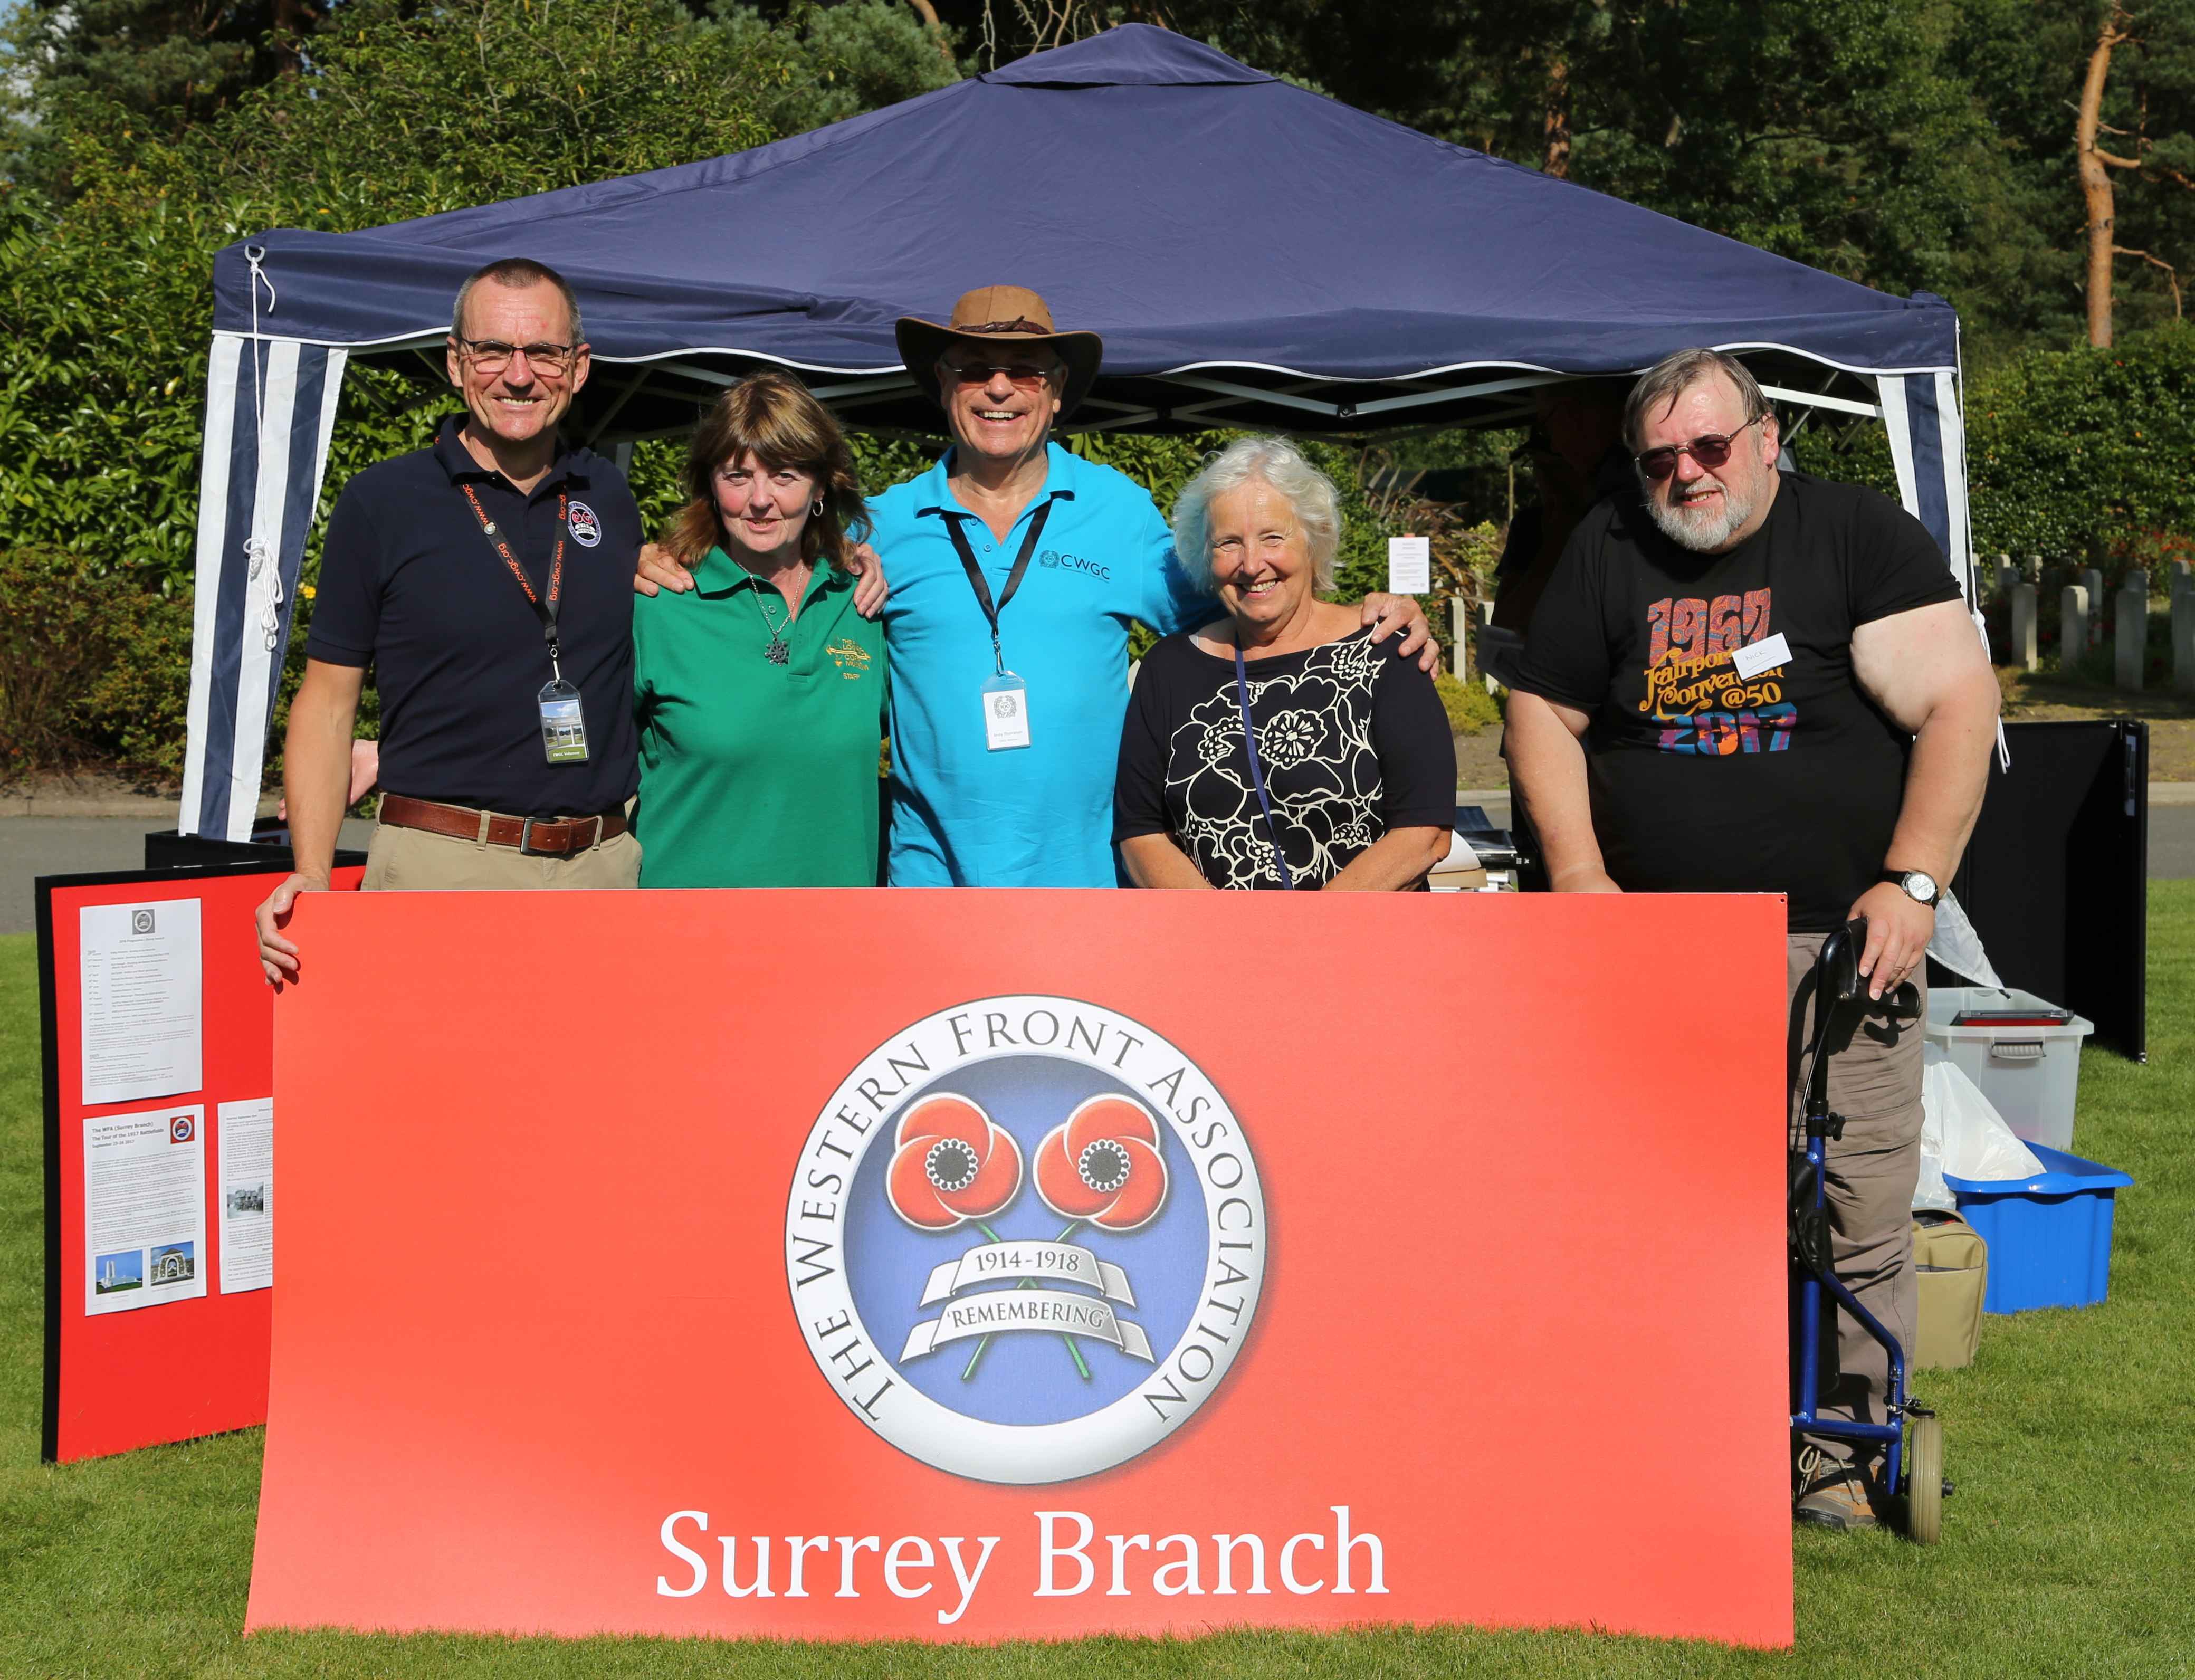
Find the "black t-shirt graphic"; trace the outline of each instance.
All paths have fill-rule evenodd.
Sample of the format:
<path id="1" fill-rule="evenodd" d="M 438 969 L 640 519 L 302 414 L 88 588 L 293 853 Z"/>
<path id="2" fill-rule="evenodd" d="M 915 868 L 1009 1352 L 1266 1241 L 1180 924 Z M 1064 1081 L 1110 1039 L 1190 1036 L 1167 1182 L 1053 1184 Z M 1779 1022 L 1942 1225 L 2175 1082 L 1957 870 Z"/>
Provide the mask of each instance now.
<path id="1" fill-rule="evenodd" d="M 1943 554 L 1919 521 L 1872 491 L 1786 472 L 1764 527 L 1737 550 L 1699 555 L 1666 539 L 1638 503 L 1598 505 L 1571 538 L 1536 612 L 1515 686 L 1591 714 L 1587 745 L 1594 829 L 1610 877 L 1627 890 L 1784 892 L 1793 931 L 1820 932 L 1839 925 L 1852 901 L 1878 877 L 1900 805 L 1910 740 L 1857 687 L 1850 657 L 1852 632 L 1864 623 L 1961 596 Z M 1741 676 L 1737 653 L 1782 635 L 1790 651 L 1786 662 Z"/>
<path id="2" fill-rule="evenodd" d="M 1455 773 L 1453 739 L 1432 679 L 1363 630 L 1326 645 L 1249 661 L 1246 668 L 1259 760 L 1292 879 L 1299 889 L 1322 886 L 1392 828 L 1453 826 Z M 1158 642 L 1142 662 L 1125 722 L 1115 784 L 1115 843 L 1147 834 L 1170 833 L 1213 887 L 1276 889 L 1282 885 L 1250 772 L 1231 658 L 1213 655 L 1180 634 Z"/>

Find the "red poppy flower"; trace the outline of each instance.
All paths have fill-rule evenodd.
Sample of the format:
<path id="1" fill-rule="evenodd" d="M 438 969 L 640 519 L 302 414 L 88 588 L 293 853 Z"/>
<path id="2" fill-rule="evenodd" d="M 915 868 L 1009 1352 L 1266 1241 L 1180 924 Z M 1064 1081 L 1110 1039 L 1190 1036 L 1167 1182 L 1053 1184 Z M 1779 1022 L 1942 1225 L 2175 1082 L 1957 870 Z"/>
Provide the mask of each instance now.
<path id="1" fill-rule="evenodd" d="M 973 1102 L 958 1095 L 939 1095 L 919 1101 L 902 1117 L 896 1130 L 896 1150 L 887 1176 L 887 1196 L 896 1213 L 919 1229 L 941 1231 L 994 1214 L 1011 1202 L 1022 1182 L 1023 1165 L 1018 1144 Z"/>
<path id="2" fill-rule="evenodd" d="M 1087 1099 L 1043 1140 L 1035 1156 L 1034 1178 L 1040 1197 L 1057 1213 L 1115 1231 L 1132 1230 L 1155 1217 L 1165 1202 L 1168 1174 L 1161 1152 L 1158 1122 L 1141 1103 L 1121 1096 L 1101 1096 Z"/>

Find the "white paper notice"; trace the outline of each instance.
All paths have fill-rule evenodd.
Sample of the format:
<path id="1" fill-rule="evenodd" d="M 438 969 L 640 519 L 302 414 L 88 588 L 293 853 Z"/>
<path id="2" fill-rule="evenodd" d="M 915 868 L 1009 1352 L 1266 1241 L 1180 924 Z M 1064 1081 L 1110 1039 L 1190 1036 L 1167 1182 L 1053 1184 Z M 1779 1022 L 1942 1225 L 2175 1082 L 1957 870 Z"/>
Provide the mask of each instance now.
<path id="1" fill-rule="evenodd" d="M 1388 592 L 1399 595 L 1422 595 L 1431 591 L 1430 538 L 1423 537 L 1406 536 L 1388 538 Z"/>
<path id="2" fill-rule="evenodd" d="M 80 909 L 83 1102 L 89 1106 L 193 1092 L 202 1087 L 200 901 L 188 899 L 145 904 L 84 906 Z"/>
<path id="3" fill-rule="evenodd" d="M 272 1100 L 268 1098 L 220 1103 L 217 1112 L 217 1148 L 221 1194 L 218 1208 L 220 1292 L 225 1295 L 270 1287 L 273 1280 Z"/>
<path id="4" fill-rule="evenodd" d="M 202 1105 L 84 1119 L 87 1315 L 111 1313 L 204 1296 L 205 1175 Z"/>

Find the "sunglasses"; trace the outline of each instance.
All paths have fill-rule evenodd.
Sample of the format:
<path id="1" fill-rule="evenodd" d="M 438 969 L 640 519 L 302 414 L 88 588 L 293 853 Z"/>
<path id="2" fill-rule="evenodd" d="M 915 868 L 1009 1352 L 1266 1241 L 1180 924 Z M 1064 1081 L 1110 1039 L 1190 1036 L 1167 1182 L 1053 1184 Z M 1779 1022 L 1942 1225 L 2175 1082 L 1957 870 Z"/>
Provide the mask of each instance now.
<path id="1" fill-rule="evenodd" d="M 1723 467 L 1730 458 L 1737 434 L 1710 434 L 1702 435 L 1680 445 L 1656 448 L 1633 457 L 1635 465 L 1644 477 L 1656 483 L 1673 476 L 1680 454 L 1690 454 L 1702 468 L 1711 471 Z M 1737 429 L 1740 433 L 1768 417 L 1764 413 L 1748 420 Z"/>
<path id="2" fill-rule="evenodd" d="M 1046 383 L 1054 376 L 1056 369 L 1021 364 L 1009 365 L 962 365 L 948 364 L 948 371 L 959 383 L 965 385 L 988 384 L 994 375 L 1002 374 L 1017 388 L 1034 388 Z"/>

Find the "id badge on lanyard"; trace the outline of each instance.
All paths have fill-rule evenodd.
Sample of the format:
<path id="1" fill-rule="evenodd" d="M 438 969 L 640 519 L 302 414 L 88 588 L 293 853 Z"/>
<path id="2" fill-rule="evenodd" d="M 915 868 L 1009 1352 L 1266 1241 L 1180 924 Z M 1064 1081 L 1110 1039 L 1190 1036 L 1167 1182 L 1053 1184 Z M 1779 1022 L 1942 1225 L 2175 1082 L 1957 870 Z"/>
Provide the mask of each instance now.
<path id="1" fill-rule="evenodd" d="M 536 695 L 539 728 L 546 762 L 550 764 L 585 763 L 589 752 L 580 692 L 562 676 L 557 621 L 568 519 L 568 496 L 560 492 L 558 502 L 558 533 L 545 600 L 534 589 L 502 532 L 487 514 L 472 486 L 467 484 L 463 490 L 488 542 L 520 586 L 541 623 L 553 677 Z"/>
<path id="2" fill-rule="evenodd" d="M 1054 505 L 1050 498 L 1034 512 L 1002 594 L 995 602 L 959 522 L 971 515 L 948 512 L 944 515 L 948 530 L 990 628 L 995 672 L 981 684 L 980 697 L 987 750 L 995 751 L 1029 747 L 1032 739 L 1027 686 L 1023 678 L 1005 666 L 1000 627 L 1001 615 L 1018 589 Z"/>

